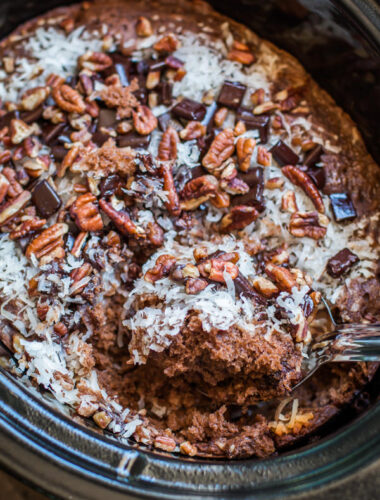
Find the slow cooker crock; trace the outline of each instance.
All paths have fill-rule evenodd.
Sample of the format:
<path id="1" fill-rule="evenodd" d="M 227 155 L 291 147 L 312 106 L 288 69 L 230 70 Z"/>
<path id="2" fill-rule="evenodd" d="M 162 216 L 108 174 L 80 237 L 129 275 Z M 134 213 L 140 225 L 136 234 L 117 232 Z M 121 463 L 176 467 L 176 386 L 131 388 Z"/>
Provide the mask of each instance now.
<path id="1" fill-rule="evenodd" d="M 358 395 L 350 408 L 343 409 L 339 417 L 307 441 L 281 455 L 264 460 L 214 461 L 179 458 L 147 451 L 133 445 L 127 446 L 76 423 L 54 409 L 4 371 L 0 369 L 0 464 L 24 480 L 57 497 L 85 499 L 108 499 L 147 497 L 162 498 L 206 497 L 239 498 L 310 498 L 317 497 L 338 498 L 343 492 L 346 498 L 377 498 L 380 473 L 380 374 L 376 375 L 365 391 Z M 214 6 L 224 13 L 248 25 L 261 35 L 294 54 L 318 81 L 357 122 L 371 153 L 380 163 L 380 144 L 378 130 L 378 120 L 380 108 L 380 7 L 375 1 L 343 0 L 273 0 L 264 2 L 253 0 L 214 0 Z M 2 0 L 0 7 L 0 37 L 4 36 L 20 23 L 50 8 L 67 3 L 62 0 Z"/>

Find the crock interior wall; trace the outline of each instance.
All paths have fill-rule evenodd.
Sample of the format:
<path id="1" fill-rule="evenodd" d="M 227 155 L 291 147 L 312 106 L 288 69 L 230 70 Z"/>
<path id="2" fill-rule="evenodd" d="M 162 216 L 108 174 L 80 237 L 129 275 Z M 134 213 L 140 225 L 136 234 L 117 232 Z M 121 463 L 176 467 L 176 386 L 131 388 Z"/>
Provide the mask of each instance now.
<path id="1" fill-rule="evenodd" d="M 339 6 L 341 2 L 301 0 L 302 9 L 296 1 L 267 0 L 263 2 L 259 0 L 209 0 L 214 7 L 225 14 L 249 26 L 260 35 L 296 56 L 320 85 L 327 90 L 357 123 L 364 137 L 369 151 L 380 164 L 380 143 L 378 135 L 378 120 L 380 109 L 380 45 L 376 48 L 376 40 L 363 38 L 348 18 L 343 16 Z M 54 7 L 76 2 L 57 0 L 0 0 L 0 39 L 5 36 L 21 23 Z M 318 429 L 317 434 L 297 444 L 298 448 L 311 440 L 315 441 L 330 434 L 350 422 L 379 399 L 380 370 L 365 390 L 357 394 L 352 405 L 342 410 L 339 415 L 322 428 Z M 299 43 L 299 35 L 310 38 L 312 32 L 311 26 L 317 25 L 326 14 L 331 25 L 339 26 L 337 30 L 328 29 L 313 43 Z"/>

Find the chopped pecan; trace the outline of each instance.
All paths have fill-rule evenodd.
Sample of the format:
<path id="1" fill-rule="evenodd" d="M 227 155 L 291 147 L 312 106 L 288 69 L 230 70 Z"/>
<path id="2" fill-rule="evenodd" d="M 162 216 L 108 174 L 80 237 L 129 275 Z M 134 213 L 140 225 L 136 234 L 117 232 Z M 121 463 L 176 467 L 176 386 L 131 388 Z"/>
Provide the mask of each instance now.
<path id="1" fill-rule="evenodd" d="M 271 190 L 278 189 L 282 189 L 284 185 L 285 181 L 283 178 L 279 177 L 272 177 L 274 178 L 270 178 L 266 181 L 265 186 L 266 188 Z"/>
<path id="2" fill-rule="evenodd" d="M 197 278 L 201 275 L 200 274 L 198 267 L 192 264 L 186 264 L 182 269 L 182 277 L 187 278 Z"/>
<path id="3" fill-rule="evenodd" d="M 270 166 L 271 164 L 272 155 L 266 148 L 262 146 L 258 146 L 257 153 L 257 163 L 264 166 Z"/>
<path id="4" fill-rule="evenodd" d="M 65 30 L 66 33 L 69 33 L 73 31 L 75 24 L 75 22 L 73 18 L 68 17 L 61 20 L 59 24 L 60 27 Z"/>
<path id="5" fill-rule="evenodd" d="M 0 164 L 2 165 L 7 163 L 11 160 L 12 156 L 12 155 L 11 151 L 7 150 L 0 152 Z"/>
<path id="6" fill-rule="evenodd" d="M 241 135 L 246 132 L 246 128 L 245 123 L 241 120 L 239 120 L 236 124 L 234 128 L 234 135 L 237 136 Z"/>
<path id="7" fill-rule="evenodd" d="M 163 230 L 157 223 L 149 222 L 147 225 L 146 232 L 147 238 L 151 244 L 157 247 L 163 246 L 162 245 L 164 241 L 164 234 Z"/>
<path id="8" fill-rule="evenodd" d="M 223 191 L 220 189 L 218 189 L 214 196 L 210 199 L 211 204 L 217 208 L 226 208 L 230 206 L 230 196 L 227 192 Z"/>
<path id="9" fill-rule="evenodd" d="M 221 173 L 221 179 L 219 184 L 221 188 L 226 192 L 232 195 L 245 194 L 249 192 L 249 186 L 241 179 L 237 177 L 237 171 L 233 162 L 230 162 L 227 166 Z"/>
<path id="10" fill-rule="evenodd" d="M 92 193 L 87 193 L 78 197 L 75 201 L 70 208 L 70 216 L 74 219 L 76 224 L 81 231 L 85 231 L 92 232 L 99 231 L 103 229 L 103 222 L 97 206 L 94 202 L 96 201 L 96 197 Z"/>
<path id="11" fill-rule="evenodd" d="M 286 191 L 283 195 L 281 201 L 281 206 L 282 210 L 283 210 L 290 213 L 294 213 L 298 211 L 298 209 L 295 192 L 293 191 Z"/>
<path id="12" fill-rule="evenodd" d="M 22 95 L 20 104 L 23 110 L 30 111 L 34 110 L 37 108 L 46 100 L 50 93 L 50 88 L 47 86 L 34 87 L 36 88 L 29 89 Z"/>
<path id="13" fill-rule="evenodd" d="M 296 167 L 291 165 L 288 165 L 282 168 L 282 172 L 286 175 L 292 183 L 302 188 L 303 190 L 309 197 L 318 211 L 323 214 L 325 211 L 323 200 L 321 194 L 309 175 L 305 172 Z"/>
<path id="14" fill-rule="evenodd" d="M 147 282 L 153 283 L 162 278 L 169 275 L 170 271 L 176 262 L 176 258 L 169 254 L 163 254 L 157 258 L 156 262 L 154 267 L 150 269 L 145 273 L 144 278 Z"/>
<path id="15" fill-rule="evenodd" d="M 25 255 L 29 258 L 33 253 L 38 260 L 40 260 L 40 264 L 45 264 L 56 258 L 59 259 L 63 258 L 65 254 L 64 247 L 63 249 L 64 244 L 63 235 L 68 232 L 68 225 L 64 223 L 57 223 L 46 229 L 29 244 L 26 250 Z"/>
<path id="16" fill-rule="evenodd" d="M 151 23 L 146 17 L 142 16 L 140 16 L 137 21 L 136 26 L 136 34 L 140 37 L 148 37 L 152 35 L 153 31 Z"/>
<path id="17" fill-rule="evenodd" d="M 163 178 L 164 189 L 167 193 L 167 201 L 165 205 L 170 214 L 177 216 L 180 214 L 181 210 L 178 195 L 175 186 L 173 177 L 172 166 L 168 161 L 160 165 L 160 173 Z"/>
<path id="18" fill-rule="evenodd" d="M 229 213 L 224 216 L 220 224 L 220 230 L 223 232 L 227 232 L 242 229 L 257 219 L 259 215 L 258 211 L 253 207 L 241 205 L 231 208 Z"/>
<path id="19" fill-rule="evenodd" d="M 220 107 L 216 112 L 214 116 L 214 122 L 217 127 L 222 127 L 223 124 L 228 114 L 228 109 L 225 107 Z"/>
<path id="20" fill-rule="evenodd" d="M 137 110 L 132 112 L 133 116 L 133 124 L 135 129 L 139 134 L 143 135 L 147 135 L 151 133 L 157 126 L 157 119 L 153 113 L 148 107 L 143 105 L 138 105 Z"/>
<path id="21" fill-rule="evenodd" d="M 109 415 L 104 411 L 99 411 L 94 414 L 93 417 L 94 422 L 102 429 L 106 429 L 106 428 L 110 423 L 112 421 L 112 417 Z"/>
<path id="22" fill-rule="evenodd" d="M 92 273 L 93 269 L 90 264 L 86 262 L 81 267 L 71 270 L 70 276 L 73 281 L 70 291 L 72 295 L 76 295 L 81 293 L 87 284 L 87 281 L 83 284 L 80 283 L 81 281 Z"/>
<path id="23" fill-rule="evenodd" d="M 173 52 L 179 48 L 180 44 L 179 40 L 177 38 L 173 33 L 169 33 L 169 34 L 164 36 L 159 40 L 155 43 L 153 47 L 156 51 L 165 53 L 169 52 Z"/>
<path id="24" fill-rule="evenodd" d="M 24 206 L 28 203 L 31 198 L 31 193 L 28 191 L 22 191 L 18 196 L 10 200 L 1 207 L 0 214 L 0 226 L 4 225 L 7 221 L 13 217 L 24 208 Z"/>
<path id="25" fill-rule="evenodd" d="M 183 189 L 181 193 L 181 197 L 185 199 L 198 199 L 205 196 L 209 197 L 215 194 L 218 188 L 218 181 L 214 176 L 210 175 L 205 175 L 193 179 L 186 184 Z"/>
<path id="26" fill-rule="evenodd" d="M 161 73 L 160 71 L 150 71 L 147 76 L 145 85 L 148 90 L 152 90 L 153 89 L 160 83 L 160 79 Z"/>
<path id="27" fill-rule="evenodd" d="M 245 138 L 241 137 L 237 140 L 236 147 L 236 151 L 239 163 L 239 168 L 244 172 L 248 171 L 249 169 L 252 156 L 256 143 L 255 139 L 251 138 Z"/>
<path id="28" fill-rule="evenodd" d="M 59 108 L 67 112 L 72 113 L 76 113 L 81 114 L 85 112 L 86 106 L 84 101 L 79 92 L 68 85 L 64 84 L 57 86 L 53 87 L 52 92 L 52 96 Z"/>
<path id="29" fill-rule="evenodd" d="M 228 273 L 230 275 L 231 279 L 235 279 L 239 275 L 239 270 L 237 266 L 233 263 L 219 258 L 212 258 L 198 264 L 199 271 L 202 276 L 216 282 L 225 283 L 225 273 Z"/>
<path id="30" fill-rule="evenodd" d="M 35 217 L 22 222 L 21 224 L 17 229 L 13 230 L 10 234 L 10 239 L 15 240 L 22 238 L 31 232 L 41 229 L 46 222 L 46 219 L 39 219 Z"/>
<path id="31" fill-rule="evenodd" d="M 179 132 L 179 136 L 185 141 L 197 139 L 203 137 L 206 133 L 206 126 L 201 123 L 202 122 L 194 121 L 189 121 L 184 129 L 183 129 Z"/>
<path id="32" fill-rule="evenodd" d="M 117 228 L 122 234 L 127 235 L 131 235 L 138 238 L 142 238 L 146 236 L 143 230 L 134 224 L 130 217 L 126 212 L 122 211 L 118 211 L 113 208 L 112 205 L 103 199 L 99 199 L 99 206 L 104 212 L 114 223 Z"/>
<path id="33" fill-rule="evenodd" d="M 156 437 L 154 442 L 154 446 L 157 448 L 161 449 L 168 452 L 172 452 L 175 450 L 176 446 L 176 442 L 171 438 L 165 435 L 164 435 Z"/>
<path id="34" fill-rule="evenodd" d="M 289 227 L 289 231 L 293 236 L 298 237 L 309 237 L 317 240 L 322 238 L 326 235 L 327 227 L 329 223 L 329 219 L 323 214 L 322 214 L 315 211 L 311 212 L 297 212 L 292 215 L 290 221 Z"/>
<path id="35" fill-rule="evenodd" d="M 252 285 L 259 293 L 267 298 L 271 298 L 279 293 L 279 288 L 266 278 L 259 276 L 255 277 L 252 281 Z"/>
<path id="36" fill-rule="evenodd" d="M 1 172 L 0 175 L 0 203 L 2 203 L 7 195 L 10 184 L 7 178 Z"/>
<path id="37" fill-rule="evenodd" d="M 23 166 L 28 175 L 33 178 L 38 178 L 42 173 L 47 171 L 49 167 L 50 161 L 49 157 L 43 158 L 45 157 L 39 157 L 35 158 L 28 158 L 23 162 Z"/>
<path id="38" fill-rule="evenodd" d="M 91 71 L 98 72 L 102 71 L 109 67 L 113 64 L 111 57 L 104 53 L 98 52 L 89 51 L 84 54 L 78 58 L 78 64 L 80 69 L 86 69 Z"/>
<path id="39" fill-rule="evenodd" d="M 31 158 L 36 158 L 42 146 L 38 139 L 35 137 L 30 137 L 30 136 L 23 141 L 23 146 L 25 153 L 25 155 Z M 43 155 L 41 158 L 49 164 L 46 159 L 49 158 L 48 155 Z"/>
<path id="40" fill-rule="evenodd" d="M 75 240 L 73 246 L 71 250 L 71 254 L 78 258 L 79 258 L 80 255 L 85 244 L 88 234 L 88 232 L 81 231 L 78 235 Z"/>
<path id="41" fill-rule="evenodd" d="M 40 130 L 37 124 L 27 125 L 23 120 L 19 119 L 12 119 L 10 126 L 10 137 L 12 144 L 19 144 L 27 138 L 34 134 L 39 133 Z"/>
<path id="42" fill-rule="evenodd" d="M 68 168 L 72 167 L 75 161 L 78 156 L 80 150 L 80 146 L 75 146 L 68 150 L 68 151 L 60 165 L 57 172 L 58 177 L 63 177 L 67 169 Z"/>
<path id="43" fill-rule="evenodd" d="M 186 280 L 185 289 L 187 294 L 189 294 L 194 295 L 199 293 L 205 289 L 208 285 L 208 283 L 205 279 L 199 278 L 191 278 L 190 276 L 190 278 Z"/>
<path id="44" fill-rule="evenodd" d="M 206 195 L 198 198 L 193 198 L 185 200 L 182 201 L 180 206 L 182 210 L 187 211 L 185 212 L 191 211 L 196 209 L 201 205 L 206 202 L 210 199 L 210 195 Z"/>
<path id="45" fill-rule="evenodd" d="M 17 175 L 14 169 L 7 167 L 5 167 L 2 172 L 2 173 L 8 181 L 9 183 L 7 194 L 10 198 L 13 198 L 19 195 L 23 192 L 23 189 L 17 179 Z"/>
<path id="46" fill-rule="evenodd" d="M 252 103 L 255 107 L 258 105 L 262 104 L 264 101 L 265 96 L 265 92 L 264 88 L 259 88 L 252 93 L 250 97 Z"/>
<path id="47" fill-rule="evenodd" d="M 233 45 L 227 56 L 228 59 L 234 61 L 238 62 L 244 65 L 248 65 L 252 64 L 255 60 L 255 56 L 251 53 L 248 46 L 240 42 L 234 41 Z"/>
<path id="48" fill-rule="evenodd" d="M 176 131 L 173 127 L 169 126 L 164 133 L 158 148 L 158 160 L 163 161 L 175 160 L 177 157 L 177 145 L 179 140 L 178 135 Z"/>
<path id="49" fill-rule="evenodd" d="M 267 263 L 266 268 L 265 266 L 265 271 L 269 278 L 275 282 L 282 291 L 286 291 L 290 293 L 294 287 L 298 288 L 296 281 L 293 275 L 289 270 L 284 267 L 276 265 L 272 263 Z"/>
<path id="50" fill-rule="evenodd" d="M 268 101 L 261 104 L 260 104 L 253 109 L 253 113 L 256 115 L 259 115 L 271 112 L 272 111 L 273 111 L 279 107 L 278 104 L 274 103 L 270 101 Z"/>
<path id="51" fill-rule="evenodd" d="M 68 330 L 66 326 L 65 326 L 63 322 L 59 322 L 54 325 L 54 330 L 56 334 L 60 337 L 64 337 L 68 332 Z"/>
<path id="52" fill-rule="evenodd" d="M 215 173 L 223 163 L 227 159 L 232 156 L 235 148 L 234 143 L 234 134 L 232 129 L 225 129 L 218 134 L 213 141 L 207 153 L 204 157 L 202 163 L 205 168 L 211 173 Z"/>

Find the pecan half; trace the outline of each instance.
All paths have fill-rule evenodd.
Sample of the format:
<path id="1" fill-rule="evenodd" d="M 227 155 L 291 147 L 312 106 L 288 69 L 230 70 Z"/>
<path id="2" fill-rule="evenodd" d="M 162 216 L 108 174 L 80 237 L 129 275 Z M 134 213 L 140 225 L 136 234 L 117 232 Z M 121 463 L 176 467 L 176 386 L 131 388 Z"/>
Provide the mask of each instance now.
<path id="1" fill-rule="evenodd" d="M 8 181 L 9 185 L 7 193 L 8 197 L 13 198 L 19 195 L 23 192 L 23 189 L 20 183 L 18 182 L 17 177 L 15 170 L 9 167 L 5 167 L 2 173 Z"/>
<path id="2" fill-rule="evenodd" d="M 88 233 L 83 231 L 78 234 L 78 235 L 75 240 L 72 248 L 70 253 L 76 257 L 79 258 L 79 257 L 86 242 L 86 241 L 88 234 Z"/>
<path id="3" fill-rule="evenodd" d="M 163 184 L 164 189 L 167 193 L 167 201 L 165 205 L 170 214 L 177 216 L 180 214 L 181 210 L 179 202 L 179 198 L 175 187 L 172 170 L 172 165 L 168 162 L 164 162 L 160 167 L 160 173 L 163 178 Z"/>
<path id="4" fill-rule="evenodd" d="M 205 196 L 209 197 L 213 195 L 217 192 L 218 186 L 218 181 L 214 176 L 210 175 L 204 175 L 191 180 L 186 184 L 181 192 L 181 196 L 185 199 L 198 199 Z"/>
<path id="5" fill-rule="evenodd" d="M 206 133 L 206 126 L 201 123 L 197 121 L 191 121 L 187 123 L 186 127 L 179 132 L 179 136 L 185 141 L 197 139 L 203 137 Z"/>
<path id="6" fill-rule="evenodd" d="M 70 216 L 74 219 L 76 224 L 81 231 L 86 231 L 90 232 L 99 231 L 103 229 L 103 222 L 97 206 L 94 202 L 96 201 L 96 197 L 92 193 L 87 193 L 78 197 L 75 201 L 70 208 Z"/>
<path id="7" fill-rule="evenodd" d="M 122 211 L 118 211 L 113 208 L 112 205 L 103 199 L 99 199 L 99 205 L 101 209 L 114 223 L 116 227 L 122 234 L 127 235 L 131 235 L 140 238 L 146 237 L 144 231 L 133 223 L 130 217 L 126 212 Z"/>
<path id="8" fill-rule="evenodd" d="M 238 62 L 244 65 L 248 65 L 252 64 L 255 60 L 255 56 L 251 53 L 248 46 L 240 42 L 234 41 L 233 45 L 227 56 L 228 59 L 234 61 Z"/>
<path id="9" fill-rule="evenodd" d="M 235 148 L 234 143 L 234 134 L 232 129 L 225 129 L 218 134 L 213 141 L 207 153 L 204 157 L 202 163 L 205 168 L 211 173 L 216 172 L 218 168 L 222 165 L 224 161 L 228 159 L 233 153 Z"/>
<path id="10" fill-rule="evenodd" d="M 227 193 L 231 194 L 232 195 L 240 195 L 248 193 L 250 189 L 248 185 L 241 179 L 237 177 L 235 177 L 231 179 L 221 179 L 220 183 L 220 187 Z"/>
<path id="11" fill-rule="evenodd" d="M 258 211 L 253 207 L 241 205 L 232 208 L 229 213 L 225 215 L 221 221 L 220 226 L 220 230 L 223 232 L 227 232 L 242 229 L 257 219 L 259 215 Z"/>
<path id="12" fill-rule="evenodd" d="M 85 112 L 86 106 L 84 101 L 79 92 L 74 89 L 68 85 L 63 84 L 58 86 L 53 87 L 52 92 L 52 96 L 59 108 L 67 112 L 72 113 L 76 113 L 81 114 Z"/>
<path id="13" fill-rule="evenodd" d="M 315 211 L 311 212 L 297 212 L 292 215 L 290 221 L 289 227 L 289 231 L 293 236 L 298 237 L 308 237 L 312 238 L 316 240 L 323 238 L 326 234 L 329 220 L 326 216 Z"/>
<path id="14" fill-rule="evenodd" d="M 281 206 L 282 210 L 283 210 L 290 213 L 294 213 L 298 211 L 298 209 L 295 192 L 293 191 L 288 191 L 283 194 L 281 201 Z"/>
<path id="15" fill-rule="evenodd" d="M 259 277 L 255 277 L 252 281 L 252 285 L 259 293 L 267 298 L 271 298 L 279 293 L 279 288 L 271 281 L 261 276 L 257 276 Z"/>
<path id="16" fill-rule="evenodd" d="M 153 31 L 151 23 L 146 17 L 142 16 L 140 16 L 137 21 L 136 26 L 136 34 L 140 37 L 148 37 L 152 35 Z"/>
<path id="17" fill-rule="evenodd" d="M 265 271 L 269 278 L 275 282 L 281 290 L 286 291 L 290 293 L 294 287 L 297 287 L 297 283 L 292 273 L 287 269 L 281 266 L 278 266 L 272 263 L 267 263 L 266 268 L 265 266 Z"/>
<path id="18" fill-rule="evenodd" d="M 63 235 L 68 232 L 68 225 L 64 223 L 57 223 L 46 229 L 29 244 L 25 253 L 26 257 L 30 258 L 33 253 L 42 265 L 47 263 L 56 258 L 59 259 L 63 258 L 65 254 L 64 247 L 63 249 L 64 244 Z"/>
<path id="19" fill-rule="evenodd" d="M 186 280 L 185 289 L 187 294 L 188 294 L 194 295 L 199 293 L 202 291 L 208 286 L 208 282 L 204 279 L 200 278 L 190 278 Z"/>
<path id="20" fill-rule="evenodd" d="M 47 171 L 49 167 L 50 161 L 50 157 L 38 157 L 36 158 L 28 158 L 23 162 L 23 166 L 26 172 L 30 177 L 34 178 L 38 178 L 42 173 Z"/>
<path id="21" fill-rule="evenodd" d="M 153 283 L 162 278 L 169 275 L 170 271 L 176 262 L 176 258 L 169 254 L 163 254 L 157 258 L 156 262 L 154 267 L 150 269 L 145 273 L 144 278 L 147 282 Z"/>
<path id="22" fill-rule="evenodd" d="M 227 273 L 230 275 L 231 279 L 235 279 L 239 274 L 239 270 L 237 266 L 232 262 L 228 261 L 218 258 L 212 258 L 198 264 L 199 271 L 202 276 L 216 282 L 225 283 L 225 278 L 224 274 Z"/>
<path id="23" fill-rule="evenodd" d="M 241 170 L 244 172 L 248 171 L 249 169 L 252 156 L 256 143 L 255 139 L 251 138 L 245 138 L 241 137 L 237 140 L 236 147 L 236 151 L 238 159 L 240 171 Z"/>
<path id="24" fill-rule="evenodd" d="M 309 175 L 298 168 L 292 165 L 288 165 L 284 167 L 283 166 L 282 171 L 287 178 L 294 184 L 302 188 L 303 190 L 309 197 L 318 211 L 323 214 L 325 211 L 323 200 L 321 194 Z"/>
<path id="25" fill-rule="evenodd" d="M 257 153 L 257 163 L 264 166 L 269 166 L 271 165 L 271 161 L 272 155 L 266 148 L 262 146 L 258 146 Z"/>
<path id="26" fill-rule="evenodd" d="M 136 131 L 141 135 L 147 135 L 151 133 L 157 126 L 157 119 L 153 113 L 148 107 L 143 105 L 138 105 L 137 110 L 132 112 L 133 116 L 133 124 Z"/>
<path id="27" fill-rule="evenodd" d="M 214 122 L 217 127 L 222 127 L 223 124 L 228 114 L 228 109 L 225 107 L 221 107 L 221 108 L 217 110 L 214 116 Z"/>
<path id="28" fill-rule="evenodd" d="M 34 231 L 41 229 L 46 222 L 46 219 L 39 219 L 34 217 L 21 223 L 21 225 L 10 233 L 10 239 L 15 240 L 22 238 L 28 234 Z"/>
<path id="29" fill-rule="evenodd" d="M 92 273 L 93 269 L 91 265 L 86 262 L 81 267 L 71 270 L 70 276 L 73 281 L 73 283 L 70 290 L 72 295 L 77 295 L 81 293 L 87 284 L 80 284 L 81 280 L 88 276 Z"/>
<path id="30" fill-rule="evenodd" d="M 2 203 L 7 195 L 10 184 L 7 178 L 1 172 L 0 175 L 0 203 Z"/>
<path id="31" fill-rule="evenodd" d="M 109 67 L 113 64 L 111 57 L 104 53 L 98 52 L 89 51 L 84 54 L 78 58 L 78 64 L 80 69 L 87 69 L 91 71 L 97 72 L 102 71 Z"/>
<path id="32" fill-rule="evenodd" d="M 23 110 L 27 111 L 31 111 L 37 108 L 46 100 L 50 93 L 50 88 L 47 86 L 34 87 L 36 88 L 29 89 L 22 95 L 20 104 Z"/>
<path id="33" fill-rule="evenodd" d="M 10 200 L 1 208 L 0 213 L 0 226 L 4 225 L 7 221 L 13 217 L 24 208 L 24 206 L 28 203 L 31 198 L 31 193 L 28 191 L 23 191 L 16 197 Z"/>
<path id="34" fill-rule="evenodd" d="M 176 131 L 173 127 L 169 126 L 164 133 L 158 148 L 158 160 L 163 161 L 175 160 L 177 157 L 177 145 L 179 141 L 178 135 Z"/>
<path id="35" fill-rule="evenodd" d="M 157 51 L 166 53 L 169 52 L 173 52 L 179 48 L 180 44 L 179 40 L 177 38 L 173 33 L 169 33 L 169 34 L 164 36 L 154 44 L 153 48 Z"/>
<path id="36" fill-rule="evenodd" d="M 146 232 L 147 238 L 152 245 L 158 247 L 162 246 L 162 245 L 164 241 L 164 234 L 163 230 L 157 223 L 149 222 L 147 225 Z"/>

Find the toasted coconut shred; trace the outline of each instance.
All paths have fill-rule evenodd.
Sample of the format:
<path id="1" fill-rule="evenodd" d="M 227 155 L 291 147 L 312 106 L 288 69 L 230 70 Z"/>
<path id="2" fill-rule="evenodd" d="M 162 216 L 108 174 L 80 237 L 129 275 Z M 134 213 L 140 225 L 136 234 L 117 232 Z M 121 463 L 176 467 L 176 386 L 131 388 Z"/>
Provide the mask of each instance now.
<path id="1" fill-rule="evenodd" d="M 55 11 L 18 31 L 0 44 L 3 65 L 0 69 L 0 323 L 0 353 L 2 365 L 53 405 L 119 438 L 165 451 L 212 457 L 265 457 L 314 430 L 349 402 L 374 374 L 373 365 L 324 367 L 313 380 L 290 395 L 292 387 L 300 380 L 312 337 L 330 327 L 320 296 L 328 299 L 342 321 L 378 321 L 380 283 L 378 277 L 379 176 L 352 122 L 310 78 L 293 58 L 202 4 L 195 7 L 183 0 L 175 8 L 166 0 L 153 16 L 146 1 L 145 33 L 141 33 L 141 3 L 116 0 L 104 9 L 98 1 L 88 8 L 79 6 Z M 128 36 L 115 19 L 128 12 Z"/>

